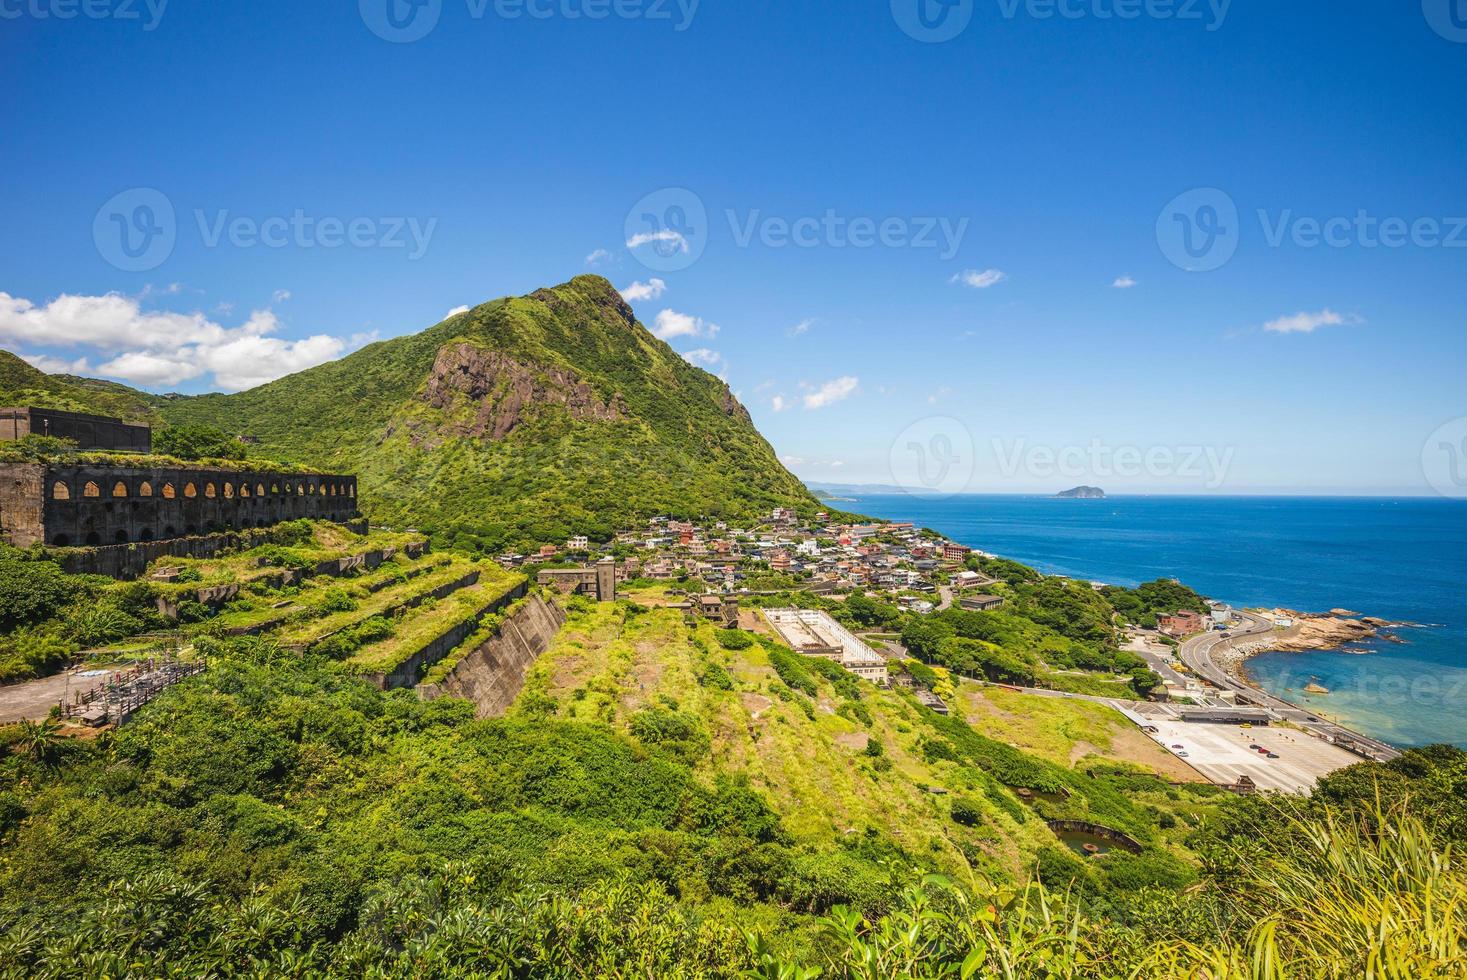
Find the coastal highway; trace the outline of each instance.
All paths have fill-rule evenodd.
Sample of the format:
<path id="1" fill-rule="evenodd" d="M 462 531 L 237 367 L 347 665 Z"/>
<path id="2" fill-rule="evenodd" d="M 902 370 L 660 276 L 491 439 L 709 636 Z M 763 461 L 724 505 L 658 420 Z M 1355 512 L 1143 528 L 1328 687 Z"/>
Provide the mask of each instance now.
<path id="1" fill-rule="evenodd" d="M 1215 632 L 1200 634 L 1184 641 L 1180 649 L 1180 659 L 1193 672 L 1218 688 L 1235 692 L 1239 698 L 1275 713 L 1280 717 L 1332 742 L 1351 748 L 1359 754 L 1382 761 L 1396 758 L 1401 753 L 1392 746 L 1326 720 L 1314 712 L 1304 709 L 1235 678 L 1213 660 L 1214 655 L 1241 643 L 1252 642 L 1276 629 L 1270 619 L 1241 611 L 1236 614 L 1241 625 L 1225 633 Z"/>

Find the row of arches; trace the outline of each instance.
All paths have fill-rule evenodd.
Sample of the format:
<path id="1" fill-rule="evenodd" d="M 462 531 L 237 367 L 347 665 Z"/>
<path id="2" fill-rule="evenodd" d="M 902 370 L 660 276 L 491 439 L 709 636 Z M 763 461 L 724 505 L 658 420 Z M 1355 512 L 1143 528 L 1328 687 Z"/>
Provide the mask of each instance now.
<path id="1" fill-rule="evenodd" d="M 355 484 L 350 482 L 319 483 L 314 481 L 272 481 L 268 485 L 264 482 L 242 482 L 237 485 L 231 481 L 225 481 L 220 484 L 210 481 L 199 485 L 192 481 L 184 483 L 181 491 L 171 482 L 164 482 L 156 490 L 152 481 L 144 480 L 137 484 L 135 493 L 125 480 L 116 480 L 106 492 L 106 496 L 112 499 L 150 498 L 157 496 L 167 499 L 183 498 L 192 499 L 201 495 L 207 499 L 227 499 L 275 496 L 307 496 L 356 498 Z M 104 484 L 96 481 L 86 481 L 80 488 L 80 497 L 84 499 L 100 499 L 104 497 Z M 71 500 L 74 496 L 71 485 L 61 479 L 52 484 L 51 495 L 52 500 Z"/>

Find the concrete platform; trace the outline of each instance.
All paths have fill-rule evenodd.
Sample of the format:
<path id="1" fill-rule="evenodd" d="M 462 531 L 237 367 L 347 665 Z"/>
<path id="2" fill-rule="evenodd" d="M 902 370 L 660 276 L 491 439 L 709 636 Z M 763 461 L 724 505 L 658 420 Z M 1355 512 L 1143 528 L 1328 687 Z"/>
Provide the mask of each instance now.
<path id="1" fill-rule="evenodd" d="M 1260 790 L 1296 794 L 1309 794 L 1320 777 L 1363 760 L 1352 753 L 1298 730 L 1274 727 L 1243 728 L 1239 726 L 1189 722 L 1152 716 L 1144 722 L 1159 729 L 1151 737 L 1175 754 L 1172 745 L 1181 745 L 1187 753 L 1185 760 L 1215 783 L 1230 784 L 1246 773 Z M 1258 744 L 1279 755 L 1276 761 L 1248 748 L 1249 744 Z"/>

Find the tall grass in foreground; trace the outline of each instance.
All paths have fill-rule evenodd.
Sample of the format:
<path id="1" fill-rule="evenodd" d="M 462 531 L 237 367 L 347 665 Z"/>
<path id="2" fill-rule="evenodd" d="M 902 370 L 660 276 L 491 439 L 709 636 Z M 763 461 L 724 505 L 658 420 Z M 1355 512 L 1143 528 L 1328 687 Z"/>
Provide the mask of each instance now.
<path id="1" fill-rule="evenodd" d="M 824 920 L 832 951 L 819 963 L 782 959 L 758 936 L 749 939 L 756 965 L 746 976 L 777 980 L 806 980 L 814 976 L 860 980 L 895 978 L 1045 978 L 1049 980 L 1184 978 L 1191 980 L 1281 980 L 1288 978 L 1365 978 L 1369 980 L 1429 980 L 1467 977 L 1467 877 L 1448 846 L 1438 849 L 1422 822 L 1395 809 L 1360 823 L 1333 815 L 1294 820 L 1274 831 L 1289 842 L 1275 854 L 1252 863 L 1216 897 L 1253 924 L 1209 942 L 1162 941 L 1139 949 L 1117 926 L 1088 919 L 1071 897 L 1053 894 L 1037 883 L 1017 890 L 982 886 L 965 891 L 938 877 L 906 892 L 897 911 L 875 922 L 842 908 Z"/>

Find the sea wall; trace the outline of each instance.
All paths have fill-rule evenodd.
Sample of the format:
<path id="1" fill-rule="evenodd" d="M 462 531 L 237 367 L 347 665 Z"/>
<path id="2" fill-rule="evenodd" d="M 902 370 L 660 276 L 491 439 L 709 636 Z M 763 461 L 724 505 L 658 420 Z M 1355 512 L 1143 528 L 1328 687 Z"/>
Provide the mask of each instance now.
<path id="1" fill-rule="evenodd" d="M 515 587 L 428 643 L 391 672 L 367 675 L 369 679 L 385 690 L 390 690 L 415 686 L 427 671 L 477 630 L 484 617 L 501 610 L 517 599 L 525 595 L 528 589 L 528 582 L 522 582 Z"/>
<path id="2" fill-rule="evenodd" d="M 534 661 L 548 649 L 567 616 L 559 606 L 533 594 L 506 620 L 492 637 L 463 657 L 441 683 L 419 685 L 419 694 L 429 699 L 447 696 L 466 698 L 475 704 L 477 717 L 496 717 L 502 715 L 517 696 Z"/>

